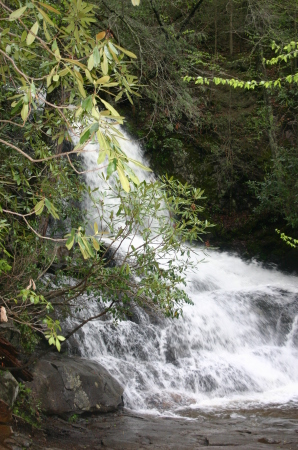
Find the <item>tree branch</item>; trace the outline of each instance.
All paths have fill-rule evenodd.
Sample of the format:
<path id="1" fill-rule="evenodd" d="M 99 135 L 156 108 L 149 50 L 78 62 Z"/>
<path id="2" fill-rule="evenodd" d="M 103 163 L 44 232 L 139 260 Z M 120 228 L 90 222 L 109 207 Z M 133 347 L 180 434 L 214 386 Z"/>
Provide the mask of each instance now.
<path id="1" fill-rule="evenodd" d="M 157 21 L 167 40 L 169 39 L 169 36 L 166 29 L 165 29 L 164 25 L 161 20 L 158 10 L 156 8 L 153 3 L 153 0 L 150 0 L 150 3 L 153 11 L 157 20 Z"/>
<path id="2" fill-rule="evenodd" d="M 115 302 L 114 300 L 109 306 L 109 307 L 105 309 L 105 310 L 98 314 L 89 318 L 82 322 L 69 333 L 67 335 L 65 338 L 67 340 L 76 332 L 87 323 L 90 321 L 95 320 L 101 317 L 107 313 L 112 307 Z"/>
<path id="3" fill-rule="evenodd" d="M 176 38 L 177 40 L 180 39 L 182 33 L 185 28 L 192 18 L 203 2 L 205 0 L 199 0 L 197 4 L 193 7 L 189 14 L 182 23 L 180 29 Z"/>

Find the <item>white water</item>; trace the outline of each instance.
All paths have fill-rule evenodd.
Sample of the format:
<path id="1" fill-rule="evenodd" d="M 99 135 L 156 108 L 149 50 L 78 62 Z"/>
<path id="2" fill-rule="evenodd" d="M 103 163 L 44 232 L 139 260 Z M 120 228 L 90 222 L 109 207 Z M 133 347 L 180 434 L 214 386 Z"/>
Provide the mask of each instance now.
<path id="1" fill-rule="evenodd" d="M 125 406 L 134 410 L 150 412 L 175 412 L 186 407 L 207 409 L 212 408 L 241 408 L 271 405 L 283 405 L 298 404 L 298 277 L 284 275 L 276 270 L 263 269 L 257 262 L 246 263 L 236 256 L 211 250 L 206 262 L 198 263 L 196 272 L 189 272 L 187 290 L 195 305 L 185 307 L 183 319 L 173 321 L 154 316 L 149 316 L 141 309 L 136 310 L 132 320 L 120 323 L 116 326 L 109 320 L 89 323 L 83 327 L 78 338 L 81 355 L 100 361 L 125 387 L 124 396 Z M 124 140 L 123 149 L 130 157 L 142 161 L 142 153 L 134 142 Z M 96 168 L 96 152 L 83 154 L 87 170 Z M 88 172 L 87 181 L 92 188 L 100 186 L 96 172 Z M 141 170 L 138 175 L 142 178 Z"/>

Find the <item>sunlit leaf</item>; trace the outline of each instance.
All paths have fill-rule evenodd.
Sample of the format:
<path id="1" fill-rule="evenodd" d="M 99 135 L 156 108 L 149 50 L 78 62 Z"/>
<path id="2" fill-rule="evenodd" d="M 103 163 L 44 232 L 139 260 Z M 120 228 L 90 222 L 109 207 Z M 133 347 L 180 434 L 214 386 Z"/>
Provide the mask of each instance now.
<path id="1" fill-rule="evenodd" d="M 119 113 L 107 102 L 101 98 L 100 99 L 101 101 L 106 107 L 114 116 L 119 116 Z"/>
<path id="2" fill-rule="evenodd" d="M 103 163 L 106 157 L 106 151 L 100 151 L 98 156 L 97 163 L 98 164 L 99 164 Z"/>
<path id="3" fill-rule="evenodd" d="M 25 121 L 26 121 L 28 114 L 29 108 L 28 104 L 23 104 L 23 107 L 21 111 L 21 116 L 24 122 Z"/>
<path id="4" fill-rule="evenodd" d="M 92 238 L 92 240 L 93 246 L 96 251 L 99 251 L 100 250 L 100 246 L 98 242 L 95 238 Z"/>
<path id="5" fill-rule="evenodd" d="M 34 210 L 36 215 L 41 215 L 43 211 L 45 202 L 43 198 L 42 200 L 35 205 Z"/>
<path id="6" fill-rule="evenodd" d="M 129 182 L 122 168 L 118 164 L 117 169 L 117 170 L 121 184 L 123 188 L 126 192 L 128 192 L 130 191 L 130 187 Z"/>
<path id="7" fill-rule="evenodd" d="M 19 18 L 20 18 L 27 8 L 27 6 L 23 6 L 25 7 L 22 7 L 12 12 L 9 17 L 9 20 L 15 20 Z"/>
<path id="8" fill-rule="evenodd" d="M 129 158 L 129 161 L 133 162 L 136 165 L 146 171 L 152 172 L 152 170 L 148 167 L 144 166 L 143 164 L 136 160 Z"/>
<path id="9" fill-rule="evenodd" d="M 103 60 L 101 64 L 102 71 L 104 75 L 107 75 L 108 73 L 108 60 L 106 55 L 104 52 L 103 59 Z"/>
<path id="10" fill-rule="evenodd" d="M 105 84 L 110 80 L 110 76 L 106 75 L 100 78 L 96 81 L 96 84 Z"/>
<path id="11" fill-rule="evenodd" d="M 34 41 L 38 32 L 39 26 L 39 22 L 38 24 L 37 20 L 31 28 L 27 36 L 26 41 L 26 42 L 28 46 L 32 44 Z"/>
<path id="12" fill-rule="evenodd" d="M 94 65 L 94 56 L 95 55 L 91 54 L 88 60 L 88 70 L 91 71 L 93 69 Z"/>
<path id="13" fill-rule="evenodd" d="M 132 58 L 137 59 L 137 56 L 133 53 L 123 48 L 118 45 L 114 44 L 115 48 L 116 47 L 128 56 Z"/>

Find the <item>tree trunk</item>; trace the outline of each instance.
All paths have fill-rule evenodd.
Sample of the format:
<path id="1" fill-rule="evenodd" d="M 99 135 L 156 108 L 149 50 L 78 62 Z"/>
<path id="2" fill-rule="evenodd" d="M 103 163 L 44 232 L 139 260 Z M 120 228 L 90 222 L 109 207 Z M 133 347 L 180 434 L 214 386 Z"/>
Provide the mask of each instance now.
<path id="1" fill-rule="evenodd" d="M 217 50 L 218 32 L 218 17 L 217 15 L 218 11 L 218 7 L 217 0 L 215 0 L 215 33 L 214 50 L 214 54 L 216 58 L 217 56 Z"/>
<path id="2" fill-rule="evenodd" d="M 230 20 L 230 26 L 229 35 L 230 39 L 229 43 L 230 47 L 230 56 L 234 55 L 233 54 L 233 0 L 230 0 L 229 4 Z"/>

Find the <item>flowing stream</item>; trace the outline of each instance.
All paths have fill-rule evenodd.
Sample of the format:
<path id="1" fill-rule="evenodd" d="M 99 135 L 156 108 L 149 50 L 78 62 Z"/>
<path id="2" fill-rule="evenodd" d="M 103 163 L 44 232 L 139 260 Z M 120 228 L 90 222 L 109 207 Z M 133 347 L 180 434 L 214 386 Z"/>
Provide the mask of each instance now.
<path id="1" fill-rule="evenodd" d="M 245 262 L 238 256 L 211 250 L 203 262 L 197 261 L 196 271 L 189 271 L 187 290 L 195 305 L 185 305 L 183 319 L 175 320 L 164 319 L 155 314 L 148 314 L 141 309 L 136 309 L 131 319 L 115 325 L 111 319 L 89 323 L 81 329 L 78 339 L 81 355 L 96 360 L 106 367 L 124 386 L 124 403 L 127 408 L 148 413 L 181 414 L 187 409 L 235 409 L 298 406 L 298 277 L 286 275 L 274 269 L 263 268 L 257 261 Z M 123 149 L 127 155 L 144 163 L 140 148 L 126 136 L 127 140 L 123 142 Z M 84 161 L 88 171 L 96 167 L 96 152 L 84 153 Z M 87 172 L 87 181 L 91 188 L 102 187 L 96 172 Z M 140 170 L 138 176 L 144 177 Z"/>

